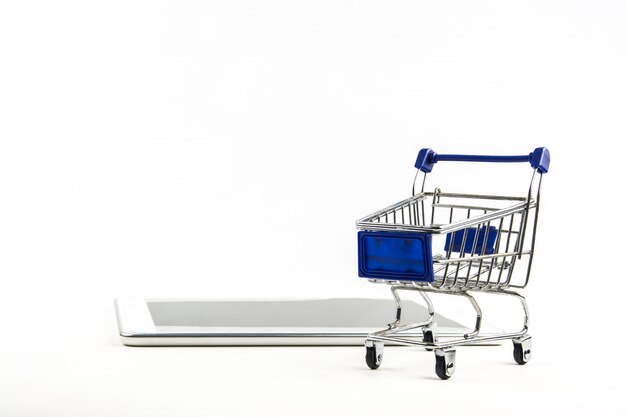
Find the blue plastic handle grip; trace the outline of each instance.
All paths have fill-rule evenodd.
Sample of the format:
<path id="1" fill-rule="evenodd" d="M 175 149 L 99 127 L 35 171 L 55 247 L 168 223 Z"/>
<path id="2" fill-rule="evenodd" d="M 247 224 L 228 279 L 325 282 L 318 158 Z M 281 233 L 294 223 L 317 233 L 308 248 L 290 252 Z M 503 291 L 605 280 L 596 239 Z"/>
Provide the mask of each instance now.
<path id="1" fill-rule="evenodd" d="M 501 156 L 483 155 L 469 155 L 439 154 L 435 153 L 432 149 L 428 148 L 421 149 L 418 155 L 415 165 L 416 168 L 426 173 L 431 172 L 435 163 L 442 161 L 479 162 L 515 163 L 516 162 L 528 162 L 533 169 L 537 169 L 542 174 L 548 172 L 550 161 L 550 154 L 547 148 L 541 147 L 534 150 L 534 151 L 526 155 Z"/>

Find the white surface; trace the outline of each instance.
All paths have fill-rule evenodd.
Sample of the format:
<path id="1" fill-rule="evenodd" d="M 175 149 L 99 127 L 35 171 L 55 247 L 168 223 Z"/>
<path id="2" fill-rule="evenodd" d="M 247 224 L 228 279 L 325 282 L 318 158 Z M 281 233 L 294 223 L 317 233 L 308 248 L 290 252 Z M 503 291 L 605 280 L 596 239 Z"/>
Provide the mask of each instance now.
<path id="1" fill-rule="evenodd" d="M 540 1 L 536 2 L 200 1 L 1 1 L 0 8 L 0 416 L 328 415 L 379 415 L 390 412 L 503 415 L 624 415 L 622 344 L 624 279 L 620 259 L 624 233 L 622 184 L 626 122 L 626 9 L 620 1 Z M 359 348 L 185 348 L 124 348 L 116 336 L 112 299 L 124 296 L 188 297 L 381 296 L 386 289 L 357 280 L 354 219 L 408 195 L 417 149 L 428 146 L 440 152 L 526 153 L 536 146 L 549 146 L 554 160 L 545 182 L 534 275 L 527 293 L 532 315 L 533 359 L 526 367 L 513 366 L 511 347 L 458 349 L 458 373 L 448 382 L 434 380 L 434 355 L 409 349 L 388 349 L 381 370 L 368 372 Z M 500 175 L 487 179 L 494 187 L 502 185 Z"/>

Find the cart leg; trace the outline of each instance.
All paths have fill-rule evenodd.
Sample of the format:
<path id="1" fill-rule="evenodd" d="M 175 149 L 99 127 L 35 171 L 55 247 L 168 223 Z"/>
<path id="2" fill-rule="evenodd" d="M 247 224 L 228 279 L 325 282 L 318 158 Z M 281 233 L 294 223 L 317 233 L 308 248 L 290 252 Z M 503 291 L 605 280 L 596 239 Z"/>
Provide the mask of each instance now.
<path id="1" fill-rule="evenodd" d="M 400 324 L 401 320 L 402 310 L 402 302 L 397 290 L 397 287 L 392 286 L 391 289 L 392 294 L 394 298 L 396 305 L 396 320 L 393 322 L 388 324 L 388 329 L 392 329 L 396 327 Z"/>
<path id="2" fill-rule="evenodd" d="M 433 323 L 435 313 L 433 304 L 432 302 L 426 293 L 422 291 L 418 291 L 426 303 L 427 305 L 429 315 L 428 320 L 428 326 Z"/>
<path id="3" fill-rule="evenodd" d="M 397 286 L 392 286 L 391 289 L 392 294 L 396 303 L 396 320 L 388 325 L 387 329 L 372 333 L 372 335 L 381 336 L 407 330 L 424 327 L 428 327 L 433 324 L 434 316 L 434 310 L 433 305 L 429 297 L 422 291 L 412 288 L 408 288 Z M 429 315 L 426 321 L 423 322 L 400 325 L 402 314 L 402 302 L 399 293 L 400 289 L 418 291 L 425 301 L 427 305 Z"/>
<path id="4" fill-rule="evenodd" d="M 525 297 L 520 294 L 516 293 L 512 293 L 512 295 L 513 295 L 519 299 L 522 305 L 524 313 L 524 318 L 523 331 L 528 331 L 529 319 L 529 314 L 528 307 L 526 302 Z"/>
<path id="5" fill-rule="evenodd" d="M 513 291 L 507 290 L 498 290 L 496 291 L 489 291 L 486 293 L 499 294 L 503 294 L 513 296 L 519 300 L 523 309 L 524 318 L 523 323 L 523 328 L 517 333 L 527 333 L 529 326 L 529 312 L 525 297 L 518 293 Z"/>
<path id="6" fill-rule="evenodd" d="M 480 331 L 482 319 L 482 312 L 477 302 L 473 296 L 468 293 L 460 293 L 459 295 L 463 296 L 469 300 L 476 313 L 476 322 L 474 331 L 471 332 L 464 335 L 464 339 L 468 339 L 477 335 Z"/>
<path id="7" fill-rule="evenodd" d="M 437 324 L 434 320 L 434 315 L 435 313 L 433 304 L 430 298 L 424 291 L 418 291 L 426 303 L 427 305 L 429 316 L 428 321 L 426 326 L 422 328 L 423 337 L 423 341 L 426 343 L 434 344 L 438 341 L 437 328 Z M 425 349 L 431 351 L 433 349 L 427 348 Z"/>
<path id="8" fill-rule="evenodd" d="M 421 295 L 425 302 L 427 306 L 429 316 L 425 322 L 420 323 L 415 326 L 416 327 L 430 326 L 433 322 L 435 313 L 433 303 L 425 292 L 417 289 L 401 287 L 397 286 L 392 286 L 391 289 L 392 294 L 396 303 L 397 310 L 396 313 L 396 321 L 389 324 L 389 328 L 394 328 L 398 326 L 400 322 L 401 318 L 402 306 L 401 300 L 398 291 L 400 289 L 417 291 Z"/>
<path id="9" fill-rule="evenodd" d="M 454 374 L 455 368 L 455 363 L 456 349 L 436 349 L 435 351 L 436 365 L 435 369 L 438 377 L 444 380 L 448 379 Z"/>

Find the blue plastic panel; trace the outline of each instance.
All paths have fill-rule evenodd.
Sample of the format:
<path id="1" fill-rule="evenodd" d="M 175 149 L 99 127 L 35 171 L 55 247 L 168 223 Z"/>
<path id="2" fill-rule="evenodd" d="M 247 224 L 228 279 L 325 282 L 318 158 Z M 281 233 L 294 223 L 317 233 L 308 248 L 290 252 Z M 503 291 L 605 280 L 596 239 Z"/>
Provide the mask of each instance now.
<path id="1" fill-rule="evenodd" d="M 379 231 L 360 231 L 358 235 L 358 253 L 359 277 L 395 280 L 433 282 L 434 280 L 432 261 L 431 235 L 422 233 L 393 232 Z"/>
<path id="2" fill-rule="evenodd" d="M 477 228 L 469 228 L 447 234 L 444 250 L 448 251 L 450 247 L 450 243 L 454 234 L 454 238 L 452 250 L 454 252 L 461 252 L 461 246 L 463 242 L 463 236 L 466 231 L 467 233 L 463 252 L 466 254 L 471 254 L 474 247 L 474 241 L 476 234 Z M 495 243 L 497 238 L 498 232 L 497 228 L 491 225 L 488 230 L 485 254 L 493 254 L 495 250 Z M 480 254 L 482 250 L 483 246 L 486 228 L 482 226 L 479 231 L 474 254 Z"/>
<path id="3" fill-rule="evenodd" d="M 531 160 L 530 162 L 532 167 L 536 169 L 541 173 L 547 173 L 549 169 L 550 161 L 550 154 L 547 148 L 542 147 L 540 148 L 536 148 L 531 155 Z"/>

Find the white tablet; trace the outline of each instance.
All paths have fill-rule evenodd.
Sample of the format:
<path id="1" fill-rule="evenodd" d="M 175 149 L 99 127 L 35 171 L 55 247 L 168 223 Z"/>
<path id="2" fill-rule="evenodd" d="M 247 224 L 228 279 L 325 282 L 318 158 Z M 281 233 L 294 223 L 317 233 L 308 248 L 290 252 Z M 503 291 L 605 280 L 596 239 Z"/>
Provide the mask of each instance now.
<path id="1" fill-rule="evenodd" d="M 393 300 L 344 298 L 330 299 L 246 300 L 213 300 L 191 299 L 179 300 L 132 298 L 123 298 L 115 301 L 119 333 L 123 343 L 130 346 L 184 346 L 247 345 L 362 345 L 366 336 L 373 331 L 382 329 L 395 320 L 396 307 Z M 428 315 L 425 307 L 410 301 L 403 301 L 403 323 L 424 321 Z M 466 334 L 468 329 L 456 322 L 436 314 L 439 336 Z M 406 332 L 407 336 L 422 337 L 421 329 Z"/>

